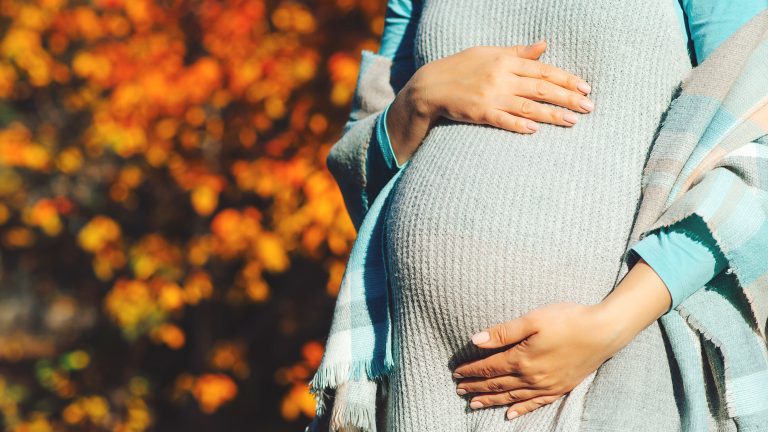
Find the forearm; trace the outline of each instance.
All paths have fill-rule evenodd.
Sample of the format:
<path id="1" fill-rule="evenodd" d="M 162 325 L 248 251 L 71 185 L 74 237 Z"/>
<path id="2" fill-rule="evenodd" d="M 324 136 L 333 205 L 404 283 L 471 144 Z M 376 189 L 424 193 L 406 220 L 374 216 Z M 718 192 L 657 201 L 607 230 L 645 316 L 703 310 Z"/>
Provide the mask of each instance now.
<path id="1" fill-rule="evenodd" d="M 439 119 L 440 115 L 428 102 L 424 96 L 422 87 L 419 83 L 419 77 L 416 73 L 396 96 L 387 113 L 386 122 L 390 143 L 398 164 L 402 165 L 411 157 L 425 137 L 434 123 Z"/>
<path id="2" fill-rule="evenodd" d="M 594 307 L 606 326 L 612 326 L 614 333 L 614 339 L 620 348 L 629 343 L 634 337 L 664 314 L 669 308 L 672 300 L 670 294 L 663 281 L 657 274 L 644 260 L 640 259 L 631 269 L 612 292 L 600 303 Z"/>

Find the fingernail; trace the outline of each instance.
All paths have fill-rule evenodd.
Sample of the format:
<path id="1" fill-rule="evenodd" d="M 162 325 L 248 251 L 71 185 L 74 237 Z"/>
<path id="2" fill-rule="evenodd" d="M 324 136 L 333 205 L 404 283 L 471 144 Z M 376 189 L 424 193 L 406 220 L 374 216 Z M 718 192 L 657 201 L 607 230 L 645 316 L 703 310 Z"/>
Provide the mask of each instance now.
<path id="1" fill-rule="evenodd" d="M 535 122 L 529 121 L 526 126 L 529 130 L 534 132 L 538 130 L 539 129 L 539 125 Z M 477 341 L 476 343 L 478 343 Z"/>
<path id="2" fill-rule="evenodd" d="M 467 394 L 467 392 L 466 390 L 461 388 L 457 388 L 456 393 L 459 395 L 463 395 Z"/>
<path id="3" fill-rule="evenodd" d="M 520 414 L 516 411 L 511 411 L 507 413 L 507 418 L 511 420 L 512 419 L 518 416 Z"/>
<path id="4" fill-rule="evenodd" d="M 530 47 L 538 47 L 544 44 L 545 44 L 545 40 L 543 39 L 542 39 L 530 45 Z"/>
<path id="5" fill-rule="evenodd" d="M 460 374 L 455 372 L 451 375 L 455 378 L 462 378 L 464 377 Z"/>
<path id="6" fill-rule="evenodd" d="M 478 409 L 483 407 L 483 404 L 479 401 L 473 401 L 470 403 L 470 407 L 473 409 Z"/>
<path id="7" fill-rule="evenodd" d="M 577 86 L 578 89 L 585 94 L 588 94 L 591 90 L 591 86 L 585 82 L 579 82 Z"/>
<path id="8" fill-rule="evenodd" d="M 579 103 L 580 107 L 581 107 L 587 111 L 590 112 L 594 109 L 594 105 L 590 100 L 586 99 L 582 99 Z"/>
<path id="9" fill-rule="evenodd" d="M 474 344 L 480 344 L 486 342 L 490 339 L 490 335 L 487 331 L 484 331 L 474 334 L 471 339 Z"/>
<path id="10" fill-rule="evenodd" d="M 571 124 L 572 125 L 576 124 L 578 120 L 578 117 L 573 113 L 564 113 L 563 118 L 563 120 Z"/>

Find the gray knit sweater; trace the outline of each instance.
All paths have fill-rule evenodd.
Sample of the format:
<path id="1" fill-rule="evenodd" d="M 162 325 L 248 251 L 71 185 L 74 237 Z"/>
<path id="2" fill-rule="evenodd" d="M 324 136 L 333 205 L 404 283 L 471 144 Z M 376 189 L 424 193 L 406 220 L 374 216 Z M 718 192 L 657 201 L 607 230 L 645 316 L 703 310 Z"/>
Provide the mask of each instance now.
<path id="1" fill-rule="evenodd" d="M 546 37 L 549 47 L 540 59 L 584 78 L 593 88 L 590 96 L 597 108 L 571 129 L 542 123 L 536 134 L 523 135 L 488 126 L 441 119 L 428 134 L 395 188 L 385 226 L 386 253 L 393 287 L 393 353 L 397 365 L 389 378 L 386 404 L 379 430 L 404 432 L 471 431 L 679 431 L 680 425 L 676 399 L 675 372 L 657 322 L 642 332 L 631 343 L 562 399 L 510 421 L 504 419 L 505 406 L 471 410 L 466 397 L 458 396 L 451 372 L 455 365 L 490 354 L 471 345 L 468 337 L 482 329 L 520 316 L 537 306 L 559 302 L 597 303 L 605 297 L 627 270 L 621 261 L 640 197 L 641 176 L 646 157 L 664 112 L 691 65 L 672 1 L 544 0 L 425 0 L 414 43 L 416 67 L 472 46 L 527 44 Z M 361 166 L 349 170 L 342 181 L 340 168 L 365 159 L 364 143 L 351 159 L 349 149 L 338 147 L 328 160 L 343 189 L 364 186 L 365 174 Z M 370 135 L 376 115 L 358 124 L 353 134 Z"/>

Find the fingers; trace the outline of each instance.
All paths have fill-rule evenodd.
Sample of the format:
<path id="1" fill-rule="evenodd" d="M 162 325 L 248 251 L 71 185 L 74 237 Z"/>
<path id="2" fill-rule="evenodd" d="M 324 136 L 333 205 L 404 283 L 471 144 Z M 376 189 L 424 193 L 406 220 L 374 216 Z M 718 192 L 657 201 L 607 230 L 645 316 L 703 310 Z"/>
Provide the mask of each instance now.
<path id="1" fill-rule="evenodd" d="M 478 377 L 491 378 L 516 373 L 517 369 L 510 364 L 509 358 L 509 354 L 506 352 L 497 353 L 484 358 L 466 363 L 456 368 L 453 374 L 453 378 Z"/>
<path id="2" fill-rule="evenodd" d="M 527 59 L 532 60 L 538 59 L 541 55 L 546 49 L 547 45 L 546 41 L 541 40 L 537 42 L 529 45 L 516 45 L 509 47 L 501 47 L 505 49 L 508 49 L 513 56 Z"/>
<path id="3" fill-rule="evenodd" d="M 536 332 L 527 316 L 524 315 L 516 319 L 491 327 L 472 336 L 472 342 L 479 347 L 484 348 L 496 348 L 517 343 L 528 337 Z"/>
<path id="4" fill-rule="evenodd" d="M 505 375 L 524 376 L 531 373 L 530 360 L 522 350 L 513 347 L 505 351 L 496 353 L 483 358 L 471 361 L 458 366 L 454 369 L 453 378 L 460 378 L 475 377 L 484 378 L 491 378 L 500 377 Z"/>
<path id="5" fill-rule="evenodd" d="M 544 104 L 519 96 L 510 95 L 505 97 L 502 96 L 503 100 L 504 110 L 514 115 L 536 121 L 570 127 L 578 122 L 578 117 L 575 113 Z"/>
<path id="6" fill-rule="evenodd" d="M 471 408 L 476 409 L 484 408 L 492 406 L 507 405 L 524 401 L 530 399 L 544 396 L 545 394 L 542 390 L 532 389 L 519 389 L 517 390 L 495 393 L 484 394 L 475 396 L 471 399 L 470 406 Z"/>
<path id="7" fill-rule="evenodd" d="M 506 413 L 507 419 L 512 419 L 516 417 L 530 412 L 540 407 L 554 402 L 563 395 L 544 395 L 516 403 L 509 407 Z"/>
<path id="8" fill-rule="evenodd" d="M 529 383 L 521 377 L 508 375 L 492 378 L 467 378 L 462 380 L 457 386 L 457 394 L 462 395 L 469 393 L 496 393 L 524 388 L 528 387 Z"/>
<path id="9" fill-rule="evenodd" d="M 577 92 L 586 95 L 591 91 L 591 87 L 586 81 L 579 77 L 554 66 L 549 64 L 524 58 L 519 58 L 512 62 L 512 72 L 519 76 L 539 79 L 547 81 L 569 90 Z"/>
<path id="10" fill-rule="evenodd" d="M 516 61 L 512 62 L 513 67 L 511 71 L 520 76 L 545 80 L 562 87 L 586 95 L 590 93 L 591 87 L 586 81 L 579 77 L 554 66 L 536 61 L 545 50 L 547 46 L 546 41 L 542 40 L 534 44 L 528 45 L 518 45 L 510 47 L 514 57 L 517 57 Z"/>
<path id="11" fill-rule="evenodd" d="M 567 89 L 545 80 L 535 78 L 523 77 L 519 77 L 514 81 L 516 86 L 515 93 L 516 95 L 539 101 L 551 103 L 579 112 L 586 113 L 591 112 L 594 108 L 594 104 L 585 96 L 578 92 Z"/>
<path id="12" fill-rule="evenodd" d="M 498 109 L 490 109 L 485 115 L 483 121 L 489 125 L 515 132 L 526 134 L 530 134 L 538 130 L 539 126 L 537 123 L 531 120 L 520 117 Z"/>

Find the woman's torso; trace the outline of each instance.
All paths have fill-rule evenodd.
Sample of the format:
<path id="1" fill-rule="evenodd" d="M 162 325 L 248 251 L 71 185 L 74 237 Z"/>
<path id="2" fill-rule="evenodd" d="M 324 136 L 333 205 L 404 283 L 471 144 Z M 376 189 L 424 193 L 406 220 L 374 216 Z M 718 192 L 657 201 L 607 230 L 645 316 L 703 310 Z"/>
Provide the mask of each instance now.
<path id="1" fill-rule="evenodd" d="M 425 0 L 414 42 L 416 67 L 475 45 L 512 46 L 546 38 L 549 47 L 539 60 L 580 76 L 591 84 L 595 112 L 581 116 L 578 124 L 571 128 L 542 124 L 538 132 L 525 136 L 493 127 L 442 119 L 431 129 L 392 192 L 392 201 L 385 225 L 388 264 L 393 287 L 393 346 L 397 367 L 391 379 L 389 428 L 396 431 L 472 430 L 548 430 L 558 423 L 566 431 L 569 416 L 578 416 L 587 382 L 564 399 L 507 423 L 503 419 L 504 407 L 471 412 L 465 399 L 456 394 L 450 371 L 461 362 L 488 355 L 468 343 L 470 336 L 480 329 L 519 317 L 537 306 L 559 302 L 597 303 L 606 296 L 622 273 L 621 261 L 640 196 L 642 168 L 660 121 L 678 85 L 692 68 L 674 4 L 668 0 L 641 1 L 573 0 L 567 1 Z"/>

